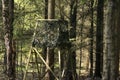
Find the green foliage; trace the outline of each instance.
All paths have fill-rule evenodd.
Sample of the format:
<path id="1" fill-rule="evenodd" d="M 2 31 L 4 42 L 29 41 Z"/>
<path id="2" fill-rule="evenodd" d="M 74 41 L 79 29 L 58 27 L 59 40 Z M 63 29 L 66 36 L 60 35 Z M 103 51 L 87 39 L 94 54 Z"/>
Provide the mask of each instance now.
<path id="1" fill-rule="evenodd" d="M 87 0 L 82 0 L 79 2 L 83 4 L 87 2 L 85 1 L 89 1 Z"/>
<path id="2" fill-rule="evenodd" d="M 19 36 L 19 38 L 21 34 L 21 37 L 24 33 L 25 32 L 29 30 L 30 29 L 34 29 L 37 17 L 38 18 L 43 18 L 44 9 L 43 11 L 44 7 L 42 0 L 34 0 L 36 1 L 32 0 L 15 0 L 15 16 L 14 20 L 15 18 L 14 23 L 14 32 L 15 36 Z"/>

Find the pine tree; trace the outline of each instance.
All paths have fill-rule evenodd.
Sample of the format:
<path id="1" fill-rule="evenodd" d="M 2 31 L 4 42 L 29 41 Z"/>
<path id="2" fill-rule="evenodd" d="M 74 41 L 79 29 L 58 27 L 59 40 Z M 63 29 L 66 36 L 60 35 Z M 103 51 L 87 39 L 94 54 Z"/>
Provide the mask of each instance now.
<path id="1" fill-rule="evenodd" d="M 46 61 L 48 65 L 49 65 L 53 72 L 54 70 L 54 48 L 48 47 L 47 48 Z M 54 19 L 55 17 L 55 0 L 48 0 L 48 19 Z M 46 74 L 46 80 L 54 80 L 54 76 L 53 75 L 50 71 L 50 70 L 46 68 L 47 73 Z"/>
<path id="2" fill-rule="evenodd" d="M 117 28 L 119 24 L 118 21 L 119 21 L 118 16 L 119 18 L 118 12 L 119 14 L 119 10 L 118 10 L 120 2 L 119 0 L 108 0 L 107 5 L 108 3 L 107 8 L 107 12 L 106 19 L 105 24 L 106 22 L 105 26 L 104 33 L 105 46 L 104 59 L 103 67 L 104 65 L 103 70 L 103 79 L 101 80 L 117 80 L 117 76 L 115 76 L 119 74 L 117 73 L 116 73 L 118 69 L 116 69 L 118 65 L 117 63 L 119 63 L 119 59 L 115 59 L 117 58 L 116 54 L 119 54 L 119 49 L 117 49 L 116 45 L 117 45 L 116 43 L 119 37 L 116 36 L 118 36 L 120 31 L 116 29 L 119 29 Z"/>
<path id="3" fill-rule="evenodd" d="M 4 36 L 6 51 L 6 62 L 7 68 L 6 73 L 8 77 L 8 80 L 15 80 L 15 53 L 13 43 L 14 43 L 13 40 L 13 28 L 14 14 L 14 0 L 2 0 L 2 10 L 3 20 L 4 30 L 5 36 Z"/>
<path id="4" fill-rule="evenodd" d="M 103 10 L 104 4 L 104 0 L 98 0 L 97 9 L 97 22 L 96 35 L 96 57 L 95 70 L 95 77 L 101 77 L 101 73 L 102 69 L 103 65 L 102 67 L 102 59 L 103 55 L 102 57 L 103 53 Z"/>

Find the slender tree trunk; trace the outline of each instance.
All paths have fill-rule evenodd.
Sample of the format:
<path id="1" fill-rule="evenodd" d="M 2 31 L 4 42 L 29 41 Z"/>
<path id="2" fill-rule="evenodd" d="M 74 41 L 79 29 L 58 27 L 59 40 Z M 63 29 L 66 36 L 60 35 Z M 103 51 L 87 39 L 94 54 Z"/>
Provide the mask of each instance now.
<path id="1" fill-rule="evenodd" d="M 90 75 L 92 78 L 93 74 L 93 36 L 94 24 L 93 26 L 94 22 L 93 24 L 94 20 L 94 13 L 93 8 L 94 0 L 91 0 L 91 22 L 90 35 Z"/>
<path id="2" fill-rule="evenodd" d="M 48 17 L 48 0 L 45 0 L 45 19 L 49 18 Z"/>
<path id="3" fill-rule="evenodd" d="M 115 66 L 115 71 L 116 75 L 115 76 L 116 78 L 119 77 L 119 61 L 120 47 L 120 35 L 119 37 L 120 31 L 120 8 L 119 10 L 120 4 L 120 0 L 117 0 L 115 5 L 117 6 L 115 10 L 116 16 L 115 14 L 116 20 L 115 28 L 116 26 L 115 31 L 115 40 L 114 44 L 115 48 L 115 61 L 116 65 Z"/>
<path id="4" fill-rule="evenodd" d="M 53 72 L 54 70 L 54 49 L 52 49 L 48 47 L 47 48 L 47 52 L 46 61 L 47 63 L 50 67 Z M 46 69 L 47 73 L 46 74 L 46 79 L 44 80 L 54 80 L 54 76 L 53 75 L 49 69 Z"/>
<path id="5" fill-rule="evenodd" d="M 102 61 L 103 57 L 102 59 L 103 55 L 102 57 L 103 53 L 103 12 L 104 0 L 98 0 L 97 9 L 97 22 L 96 35 L 96 57 L 95 70 L 95 77 L 101 77 L 102 66 L 100 65 L 102 65 Z"/>
<path id="6" fill-rule="evenodd" d="M 48 0 L 45 0 L 45 6 L 44 11 L 45 9 L 44 14 L 44 18 L 47 19 L 48 17 Z M 46 60 L 47 48 L 48 47 L 44 46 L 42 48 L 42 55 L 44 60 Z M 44 63 L 43 66 L 42 72 L 44 73 L 46 69 Z"/>
<path id="7" fill-rule="evenodd" d="M 54 48 L 47 47 L 47 52 L 46 57 L 47 55 L 46 60 L 47 64 L 49 65 L 52 71 L 54 71 Z M 48 19 L 54 19 L 55 17 L 55 0 L 48 0 Z M 54 76 L 53 75 L 50 71 L 50 70 L 46 68 L 47 73 L 46 74 L 46 80 L 54 80 Z"/>
<path id="8" fill-rule="evenodd" d="M 13 44 L 13 22 L 14 18 L 13 20 L 14 12 L 14 0 L 2 0 L 2 8 L 3 20 L 4 28 L 5 36 L 4 37 L 5 41 L 6 53 L 6 57 L 7 61 L 6 59 L 7 63 L 7 73 L 6 71 L 8 78 L 8 80 L 15 80 L 15 53 L 16 53 L 13 48 L 14 47 Z"/>
<path id="9" fill-rule="evenodd" d="M 68 60 L 67 73 L 66 75 L 67 79 L 65 80 L 76 80 L 76 50 L 75 50 L 71 52 L 69 52 L 68 56 Z M 70 8 L 70 24 L 72 32 L 70 32 L 70 35 L 72 35 L 72 38 L 76 39 L 76 28 L 77 20 L 76 22 L 77 12 L 77 0 L 69 0 L 71 1 Z M 71 42 L 71 44 L 72 44 L 72 43 Z M 71 47 L 72 47 L 72 46 L 71 45 Z M 67 76 L 67 74 L 68 74 L 68 75 Z"/>
<path id="10" fill-rule="evenodd" d="M 119 65 L 117 64 L 116 63 L 116 59 L 118 64 L 119 59 L 118 61 L 116 58 L 116 54 L 119 54 L 117 53 L 116 52 L 116 42 L 115 42 L 118 38 L 117 36 L 119 32 L 120 31 L 116 32 L 116 29 L 118 25 L 118 18 L 116 17 L 120 17 L 116 15 L 119 13 L 118 7 L 119 8 L 120 1 L 118 0 L 108 0 L 108 4 L 107 9 L 108 10 L 107 13 L 106 19 L 106 23 L 104 31 L 105 35 L 104 33 L 105 45 L 105 49 L 104 58 L 104 62 L 103 66 L 104 64 L 103 71 L 103 79 L 101 80 L 117 80 L 116 71 L 117 73 L 116 65 Z M 116 24 L 117 22 L 117 26 Z"/>
<path id="11" fill-rule="evenodd" d="M 48 0 L 48 19 L 54 19 L 55 17 L 55 0 Z"/>

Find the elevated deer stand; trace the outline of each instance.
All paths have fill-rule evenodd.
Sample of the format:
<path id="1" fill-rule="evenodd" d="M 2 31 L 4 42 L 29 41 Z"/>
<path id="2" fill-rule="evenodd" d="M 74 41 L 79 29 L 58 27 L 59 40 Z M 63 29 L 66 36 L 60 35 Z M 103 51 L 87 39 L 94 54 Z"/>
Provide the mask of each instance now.
<path id="1" fill-rule="evenodd" d="M 26 68 L 24 75 L 24 76 L 23 80 L 27 79 L 26 78 L 27 71 L 29 62 L 30 61 L 31 53 L 33 52 L 38 55 L 42 62 L 46 65 L 47 70 L 46 74 L 47 73 L 49 72 L 49 76 L 51 76 L 51 75 L 57 80 L 59 80 L 52 69 L 51 64 L 53 65 L 55 63 L 48 62 L 50 63 L 46 62 L 37 49 L 39 46 L 39 48 L 46 47 L 50 50 L 52 48 L 64 46 L 64 44 L 65 44 L 69 41 L 68 30 L 68 22 L 63 20 L 53 19 L 39 19 L 41 20 L 37 20 L 37 21 L 34 34 L 33 33 L 33 38 L 31 48 L 29 54 L 27 63 Z M 48 57 L 52 57 L 50 55 L 54 55 L 54 53 L 48 53 L 49 55 Z M 54 60 L 53 56 L 52 58 L 48 58 L 50 59 L 53 59 Z M 39 80 L 41 80 L 41 77 L 39 77 Z M 38 70 L 38 75 L 39 73 L 39 69 Z M 48 80 L 50 79 L 45 79 Z M 39 66 L 37 67 L 39 68 Z"/>

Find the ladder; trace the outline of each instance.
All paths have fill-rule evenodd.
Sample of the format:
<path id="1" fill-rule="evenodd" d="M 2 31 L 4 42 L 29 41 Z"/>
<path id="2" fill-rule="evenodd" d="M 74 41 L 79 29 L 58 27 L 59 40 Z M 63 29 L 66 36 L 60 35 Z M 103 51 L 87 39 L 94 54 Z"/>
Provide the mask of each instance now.
<path id="1" fill-rule="evenodd" d="M 41 80 L 41 78 L 39 74 L 40 74 L 39 67 L 37 59 L 37 54 L 38 56 L 45 65 L 51 72 L 55 78 L 57 80 L 59 80 L 57 76 L 55 74 L 51 69 L 49 65 L 47 64 L 42 56 L 35 47 L 31 47 L 29 53 L 27 62 L 24 73 L 23 80 L 26 80 L 27 70 L 28 72 L 28 66 L 30 62 L 30 60 L 34 53 L 35 58 L 35 62 L 37 66 L 38 76 L 39 80 Z"/>

